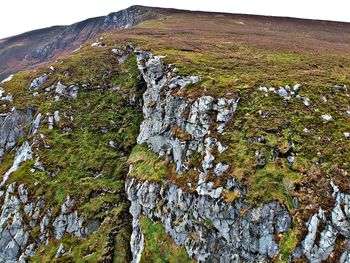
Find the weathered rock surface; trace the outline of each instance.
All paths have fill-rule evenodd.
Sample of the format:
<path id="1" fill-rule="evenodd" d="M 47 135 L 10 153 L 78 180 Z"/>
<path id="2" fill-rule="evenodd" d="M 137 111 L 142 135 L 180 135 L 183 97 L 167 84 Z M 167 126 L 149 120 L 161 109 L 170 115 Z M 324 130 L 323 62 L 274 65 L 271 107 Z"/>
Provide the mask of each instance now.
<path id="1" fill-rule="evenodd" d="M 33 118 L 34 112 L 32 109 L 23 110 L 25 111 L 13 109 L 10 113 L 6 114 L 0 115 L 0 158 L 2 158 L 5 153 L 13 149 L 19 139 L 20 138 L 25 135 L 25 127 L 30 124 Z"/>
<path id="2" fill-rule="evenodd" d="M 242 217 L 240 214 L 241 210 L 248 207 L 242 199 L 229 204 L 222 200 L 192 193 L 185 192 L 180 188 L 172 184 L 164 185 L 148 182 L 141 182 L 134 178 L 127 181 L 126 186 L 126 191 L 129 199 L 132 203 L 130 211 L 134 218 L 133 247 L 134 262 L 138 262 L 142 249 L 143 237 L 138 224 L 139 214 L 143 214 L 151 219 L 162 222 L 167 232 L 174 240 L 176 244 L 185 247 L 189 255 L 200 261 L 211 262 L 239 262 L 244 260 L 248 262 L 255 262 L 271 258 L 280 250 L 274 235 L 288 231 L 291 226 L 291 217 L 285 207 L 276 202 L 272 202 L 246 212 Z M 193 238 L 193 233 L 199 235 L 198 239 Z"/>
<path id="3" fill-rule="evenodd" d="M 215 99 L 210 96 L 203 96 L 198 98 L 192 103 L 186 102 L 187 97 L 174 95 L 175 91 L 182 89 L 189 85 L 198 83 L 201 79 L 195 76 L 183 77 L 176 74 L 171 66 L 165 67 L 162 62 L 163 56 L 154 56 L 149 52 L 137 52 L 137 58 L 138 66 L 147 85 L 147 89 L 143 96 L 144 103 L 143 108 L 144 120 L 141 125 L 140 129 L 140 133 L 137 140 L 139 144 L 147 143 L 152 150 L 172 161 L 177 164 L 177 173 L 182 173 L 187 169 L 184 164 L 185 160 L 190 157 L 192 152 L 203 152 L 206 144 L 210 144 L 206 149 L 207 153 L 206 162 L 210 162 L 210 150 L 211 142 L 216 140 L 210 139 L 210 129 L 212 124 L 217 123 L 217 132 L 222 133 L 227 123 L 232 117 L 236 109 L 238 103 L 238 99 L 229 99 L 223 98 Z M 205 170 L 212 168 L 208 163 L 204 169 Z M 175 132 L 182 133 L 183 136 L 176 136 Z M 211 117 L 213 112 L 217 118 Z M 187 111 L 189 116 L 185 116 Z"/>
<path id="4" fill-rule="evenodd" d="M 333 251 L 336 244 L 336 239 L 340 236 L 346 240 L 350 240 L 350 196 L 341 192 L 338 187 L 332 181 L 331 183 L 333 190 L 333 198 L 336 200 L 330 217 L 327 217 L 325 211 L 321 209 L 317 213 L 312 216 L 306 224 L 308 229 L 308 233 L 302 243 L 302 249 L 303 253 L 310 262 L 314 263 L 318 263 L 328 258 L 328 257 Z M 341 262 L 349 262 L 349 249 L 347 246 L 341 258 Z"/>
<path id="5" fill-rule="evenodd" d="M 176 244 L 185 247 L 189 255 L 201 262 L 220 262 L 261 261 L 273 258 L 279 251 L 279 247 L 274 235 L 288 231 L 291 226 L 291 216 L 285 207 L 276 202 L 272 202 L 255 209 L 250 209 L 248 204 L 244 200 L 245 188 L 234 180 L 225 186 L 227 190 L 237 191 L 241 197 L 236 199 L 233 203 L 226 203 L 221 196 L 224 187 L 214 188 L 214 183 L 207 180 L 207 175 L 209 171 L 220 177 L 229 169 L 229 165 L 224 163 L 212 164 L 215 159 L 214 152 L 223 152 L 227 149 L 218 139 L 211 136 L 211 132 L 223 133 L 228 122 L 232 119 L 239 100 L 237 97 L 221 98 L 216 99 L 211 96 L 201 96 L 191 101 L 184 96 L 176 95 L 176 91 L 180 90 L 191 84 L 197 83 L 201 79 L 195 76 L 183 77 L 177 75 L 171 66 L 165 67 L 162 62 L 163 56 L 153 56 L 148 52 L 137 52 L 138 66 L 147 85 L 147 89 L 143 95 L 144 103 L 143 108 L 144 120 L 141 125 L 138 143 L 147 143 L 151 149 L 167 160 L 177 164 L 177 173 L 181 173 L 188 169 L 184 164 L 194 151 L 203 154 L 197 187 L 193 193 L 186 192 L 172 183 L 154 183 L 131 178 L 126 182 L 126 191 L 131 204 L 130 212 L 133 216 L 133 231 L 131 243 L 133 258 L 133 262 L 139 262 L 142 251 L 144 239 L 139 223 L 139 216 L 142 214 L 153 220 L 162 222 L 167 232 L 174 240 Z M 240 214 L 243 209 L 249 210 L 242 217 Z M 197 240 L 192 234 L 198 235 Z"/>
<path id="6" fill-rule="evenodd" d="M 49 238 L 53 237 L 59 240 L 65 234 L 70 234 L 79 237 L 83 237 L 97 229 L 87 229 L 84 225 L 84 218 L 73 209 L 74 200 L 68 196 L 66 201 L 61 207 L 61 212 L 57 217 L 53 217 L 51 208 L 45 210 L 45 200 L 41 198 L 34 199 L 29 196 L 28 191 L 23 184 L 16 187 L 16 183 L 12 183 L 6 187 L 5 196 L 3 203 L 0 207 L 0 262 L 25 262 L 25 259 L 33 255 L 36 249 L 40 244 L 47 243 Z M 32 232 L 37 226 L 40 229 L 36 237 Z M 61 249 L 56 254 L 58 258 L 65 251 Z M 53 229 L 49 226 L 52 225 Z"/>

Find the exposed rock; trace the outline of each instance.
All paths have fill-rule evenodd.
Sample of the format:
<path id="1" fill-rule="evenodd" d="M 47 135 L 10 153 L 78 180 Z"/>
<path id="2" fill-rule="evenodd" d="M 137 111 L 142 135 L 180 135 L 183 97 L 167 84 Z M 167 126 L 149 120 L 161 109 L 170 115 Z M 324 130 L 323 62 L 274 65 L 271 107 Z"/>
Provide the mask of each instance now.
<path id="1" fill-rule="evenodd" d="M 8 152 L 13 149 L 17 142 L 21 137 L 25 135 L 25 127 L 32 121 L 34 113 L 33 110 L 29 109 L 22 111 L 14 109 L 11 112 L 3 116 L 0 116 L 0 159 L 4 154 L 4 153 Z"/>
<path id="2" fill-rule="evenodd" d="M 25 258 L 26 254 L 30 254 L 30 250 L 29 246 L 25 250 L 28 240 L 29 234 L 26 230 L 20 210 L 22 200 L 16 197 L 15 193 L 15 182 L 7 187 L 4 201 L 1 207 L 0 224 L 0 262 L 13 262 L 17 261 L 20 257 Z M 23 193 L 24 189 L 22 185 L 21 190 Z M 25 251 L 22 255 L 21 251 Z"/>
<path id="3" fill-rule="evenodd" d="M 46 73 L 44 74 L 43 75 L 36 78 L 32 81 L 29 88 L 30 90 L 34 90 L 38 89 L 41 85 L 45 83 L 45 82 L 48 78 L 51 75 Z"/>
<path id="4" fill-rule="evenodd" d="M 309 98 L 299 95 L 298 94 L 300 90 L 300 84 L 296 84 L 293 88 L 293 89 L 288 85 L 284 86 L 286 87 L 281 87 L 276 91 L 277 90 L 273 87 L 270 87 L 269 89 L 265 87 L 259 87 L 258 89 L 259 91 L 263 91 L 265 94 L 267 97 L 269 92 L 277 93 L 280 97 L 282 97 L 286 100 L 290 100 L 293 98 L 295 98 L 299 100 L 302 100 L 305 106 L 309 106 L 311 105 L 311 101 Z"/>
<path id="5" fill-rule="evenodd" d="M 42 114 L 40 113 L 39 112 L 35 119 L 33 123 L 32 134 L 36 134 L 39 128 L 40 122 L 41 122 Z"/>
<path id="6" fill-rule="evenodd" d="M 139 262 L 141 258 L 141 254 L 144 247 L 144 236 L 141 229 L 139 218 L 141 210 L 141 206 L 135 202 L 133 202 L 130 207 L 130 212 L 133 216 L 133 218 L 132 225 L 133 229 L 130 242 L 133 259 L 132 258 L 132 263 L 137 263 Z"/>
<path id="7" fill-rule="evenodd" d="M 79 87 L 74 85 L 72 85 L 68 87 L 64 85 L 60 82 L 58 82 L 56 86 L 55 92 L 59 95 L 62 96 L 73 99 L 76 99 L 78 95 Z"/>
<path id="8" fill-rule="evenodd" d="M 10 174 L 14 172 L 26 161 L 32 159 L 32 152 L 31 147 L 28 142 L 29 141 L 26 141 L 17 149 L 13 164 L 7 172 L 3 175 L 3 179 L 1 183 L 1 185 L 4 185 L 8 178 Z"/>
<path id="9" fill-rule="evenodd" d="M 340 192 L 338 187 L 332 182 L 331 183 L 333 190 L 333 196 L 335 199 L 335 205 L 331 214 L 331 218 L 327 218 L 325 212 L 321 209 L 307 221 L 308 232 L 302 243 L 303 254 L 312 262 L 318 263 L 328 258 L 328 257 L 334 249 L 336 240 L 339 234 L 349 241 L 350 236 L 350 196 Z M 347 249 L 342 256 L 343 261 L 348 257 Z M 318 234 L 319 236 L 317 241 L 316 237 Z"/>
<path id="10" fill-rule="evenodd" d="M 53 116 L 49 116 L 48 119 L 48 129 L 52 130 L 53 128 L 54 120 Z"/>
<path id="11" fill-rule="evenodd" d="M 228 170 L 229 166 L 230 165 L 224 164 L 220 162 L 221 163 L 218 163 L 215 167 L 214 172 L 217 176 L 221 176 Z"/>
<path id="12" fill-rule="evenodd" d="M 176 244 L 185 247 L 189 255 L 200 261 L 211 262 L 231 262 L 233 257 L 238 261 L 254 262 L 268 260 L 278 253 L 278 245 L 274 235 L 288 231 L 291 226 L 291 217 L 285 207 L 276 202 L 272 202 L 251 210 L 240 217 L 240 210 L 248 207 L 241 198 L 229 204 L 219 199 L 214 199 L 206 195 L 198 195 L 194 193 L 186 193 L 180 188 L 172 184 L 162 185 L 149 182 L 141 182 L 136 179 L 129 179 L 126 183 L 126 191 L 129 199 L 132 203 L 130 211 L 133 216 L 133 238 L 132 242 L 133 256 L 133 262 L 137 262 L 143 246 L 143 236 L 140 230 L 138 220 L 141 213 L 153 220 L 161 221 L 166 231 L 174 240 Z M 193 238 L 193 233 L 199 236 L 199 240 Z M 205 222 L 211 222 L 213 227 L 208 226 Z"/>
<path id="13" fill-rule="evenodd" d="M 63 244 L 61 243 L 55 255 L 55 258 L 57 258 L 64 254 L 65 252 L 65 250 Z"/>
<path id="14" fill-rule="evenodd" d="M 6 78 L 1 81 L 1 84 L 3 84 L 12 80 L 14 76 L 12 73 L 11 75 L 10 75 Z"/>
<path id="15" fill-rule="evenodd" d="M 68 233 L 78 237 L 82 237 L 86 236 L 86 230 L 83 226 L 84 221 L 84 217 L 83 216 L 79 216 L 77 210 L 71 211 L 72 212 L 69 211 L 73 208 L 74 202 L 74 200 L 69 196 L 68 196 L 66 201 L 61 207 L 61 212 L 58 216 L 53 223 L 54 231 L 54 235 L 56 239 L 61 239 L 63 235 L 63 234 Z"/>
<path id="16" fill-rule="evenodd" d="M 165 67 L 162 62 L 163 56 L 154 56 L 149 52 L 136 52 L 138 67 L 147 85 L 147 89 L 143 95 L 144 103 L 143 109 L 144 119 L 140 128 L 140 133 L 137 140 L 138 144 L 147 143 L 151 149 L 161 155 L 172 155 L 165 158 L 168 160 L 172 160 L 176 163 L 177 169 L 177 173 L 182 173 L 186 168 L 184 164 L 185 160 L 190 157 L 192 151 L 202 152 L 204 149 L 204 143 L 210 133 L 210 127 L 215 120 L 218 124 L 218 132 L 222 133 L 227 122 L 232 118 L 233 114 L 237 107 L 238 99 L 232 99 L 220 98 L 217 100 L 210 96 L 204 96 L 197 98 L 192 104 L 186 103 L 185 97 L 173 95 L 173 90 L 182 89 L 191 84 L 197 83 L 201 79 L 196 76 L 185 77 L 176 75 L 172 66 Z M 203 165 L 204 170 L 212 168 L 210 161 L 213 157 L 208 149 Z M 190 139 L 185 139 L 181 137 L 176 137 L 171 131 L 175 127 L 188 134 Z M 212 120 L 211 113 L 216 112 L 216 118 Z M 188 111 L 188 117 L 183 116 L 186 111 Z M 223 150 L 221 143 L 220 150 Z"/>
<path id="17" fill-rule="evenodd" d="M 330 121 L 334 118 L 329 114 L 323 114 L 325 115 L 321 115 L 321 118 L 325 120 L 326 121 Z"/>
<path id="18" fill-rule="evenodd" d="M 59 111 L 57 109 L 54 113 L 54 121 L 57 123 L 61 122 L 60 121 Z"/>

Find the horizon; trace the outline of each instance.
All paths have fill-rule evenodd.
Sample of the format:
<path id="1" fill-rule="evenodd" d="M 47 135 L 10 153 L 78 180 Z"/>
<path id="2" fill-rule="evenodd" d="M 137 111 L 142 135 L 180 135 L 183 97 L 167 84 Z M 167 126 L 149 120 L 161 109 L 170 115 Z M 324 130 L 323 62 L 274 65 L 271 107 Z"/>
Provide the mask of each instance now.
<path id="1" fill-rule="evenodd" d="M 36 5 L 31 5 L 27 8 L 21 9 L 23 20 L 20 21 L 32 21 L 29 23 L 15 23 L 11 23 L 11 27 L 3 27 L 0 31 L 0 40 L 28 32 L 56 26 L 65 26 L 69 25 L 92 18 L 105 16 L 111 13 L 119 11 L 136 5 L 157 8 L 167 8 L 190 11 L 196 11 L 233 14 L 250 15 L 302 19 L 345 23 L 349 23 L 350 19 L 345 12 L 346 8 L 340 8 L 343 6 L 338 2 L 346 4 L 345 0 L 334 0 L 332 5 L 333 9 L 336 7 L 339 10 L 333 10 L 325 3 L 317 3 L 318 7 L 317 12 L 309 12 L 307 6 L 313 7 L 314 0 L 304 3 L 305 8 L 301 11 L 298 7 L 302 0 L 297 0 L 292 3 L 285 3 L 281 9 L 281 3 L 276 2 L 276 0 L 266 0 L 263 5 L 255 0 L 246 0 L 242 3 L 243 0 L 238 0 L 234 3 L 224 3 L 224 0 L 218 0 L 216 6 L 208 0 L 199 2 L 193 1 L 189 3 L 184 3 L 184 1 L 180 0 L 175 4 L 171 4 L 165 3 L 159 0 L 129 1 L 122 3 L 114 3 L 114 1 L 104 0 L 104 3 L 96 6 L 97 1 L 93 1 L 88 3 L 84 3 L 86 8 L 77 12 L 78 8 L 70 8 L 64 17 L 58 8 L 54 8 L 59 11 L 54 14 L 47 12 L 41 12 L 39 20 L 37 16 L 32 17 L 32 12 L 28 12 L 31 8 L 35 9 Z M 15 0 L 5 4 L 5 9 L 10 11 L 4 13 L 0 18 L 0 24 L 6 24 L 14 18 L 11 11 L 19 0 Z M 275 4 L 274 9 L 268 9 L 274 2 Z M 83 0 L 77 0 L 74 4 L 78 4 Z M 45 0 L 33 0 L 36 2 L 42 2 Z M 68 2 L 68 0 L 62 0 L 60 3 Z M 66 7 L 62 3 L 59 8 Z M 326 11 L 328 16 L 324 15 Z M 28 4 L 27 0 L 24 5 Z"/>

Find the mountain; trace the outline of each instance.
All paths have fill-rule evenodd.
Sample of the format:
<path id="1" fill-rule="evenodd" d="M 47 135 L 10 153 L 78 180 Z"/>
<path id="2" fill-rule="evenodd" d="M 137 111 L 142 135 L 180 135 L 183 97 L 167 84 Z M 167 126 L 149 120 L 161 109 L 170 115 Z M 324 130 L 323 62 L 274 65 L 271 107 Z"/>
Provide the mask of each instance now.
<path id="1" fill-rule="evenodd" d="M 12 37 L 6 39 L 0 40 L 0 61 L 2 61 L 0 68 L 0 79 L 16 71 L 31 67 L 56 58 L 61 55 L 67 54 L 77 49 L 85 42 L 92 39 L 97 35 L 107 31 L 112 28 L 125 28 L 130 27 L 157 16 L 152 8 L 138 6 L 134 6 L 127 9 L 112 13 L 104 17 L 98 17 L 89 19 L 67 26 L 59 26 L 37 30 Z"/>
<path id="2" fill-rule="evenodd" d="M 22 52 L 28 58 L 23 71 L 17 71 L 1 82 L 0 86 L 0 262 L 317 262 L 350 262 L 350 143 L 349 77 L 350 73 L 350 23 L 164 9 L 136 6 L 109 16 L 108 21 L 124 21 L 105 26 L 106 17 L 83 21 L 91 34 L 75 26 L 51 28 L 27 33 L 41 35 L 40 46 L 51 52 L 33 52 L 35 59 L 29 61 L 29 50 L 39 50 L 34 41 L 23 47 Z M 15 45 L 27 37 L 23 35 L 12 38 L 11 45 L 2 46 L 11 59 Z M 77 42 L 71 32 L 80 32 Z"/>

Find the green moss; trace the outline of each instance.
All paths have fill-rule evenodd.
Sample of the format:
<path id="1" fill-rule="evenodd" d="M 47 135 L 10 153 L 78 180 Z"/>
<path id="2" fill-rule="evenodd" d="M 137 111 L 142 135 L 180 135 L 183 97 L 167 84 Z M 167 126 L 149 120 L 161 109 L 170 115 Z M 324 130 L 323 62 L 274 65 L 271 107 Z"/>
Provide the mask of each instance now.
<path id="1" fill-rule="evenodd" d="M 297 236 L 294 229 L 292 229 L 290 230 L 284 234 L 280 242 L 280 261 L 283 262 L 289 262 L 289 259 L 293 252 L 299 241 L 297 238 Z"/>
<path id="2" fill-rule="evenodd" d="M 142 230 L 144 234 L 144 249 L 142 253 L 140 262 L 144 263 L 153 262 L 165 263 L 167 262 L 172 263 L 176 263 L 195 262 L 190 259 L 185 249 L 177 246 L 171 238 L 166 233 L 161 223 L 155 223 L 146 217 L 142 216 L 140 221 Z"/>
<path id="3" fill-rule="evenodd" d="M 285 164 L 279 166 L 274 163 L 268 163 L 265 167 L 256 171 L 248 180 L 249 185 L 247 198 L 251 202 L 256 205 L 263 204 L 275 199 L 286 205 L 290 211 L 293 211 L 294 206 L 291 193 L 294 188 L 294 184 L 300 180 L 300 176 L 296 173 L 291 171 L 287 168 Z"/>
<path id="4" fill-rule="evenodd" d="M 131 153 L 128 161 L 132 166 L 131 175 L 138 178 L 142 180 L 149 180 L 159 182 L 163 180 L 167 172 L 165 163 L 157 154 L 147 148 L 149 147 L 145 144 L 135 146 Z"/>

